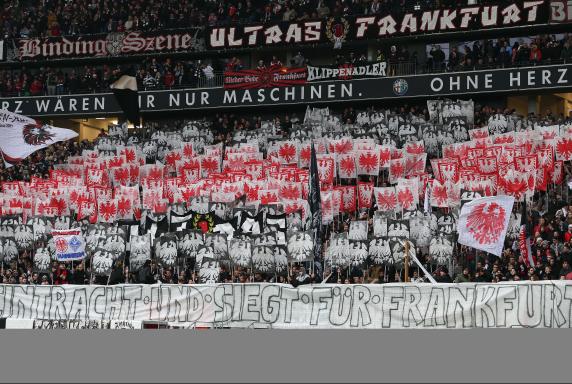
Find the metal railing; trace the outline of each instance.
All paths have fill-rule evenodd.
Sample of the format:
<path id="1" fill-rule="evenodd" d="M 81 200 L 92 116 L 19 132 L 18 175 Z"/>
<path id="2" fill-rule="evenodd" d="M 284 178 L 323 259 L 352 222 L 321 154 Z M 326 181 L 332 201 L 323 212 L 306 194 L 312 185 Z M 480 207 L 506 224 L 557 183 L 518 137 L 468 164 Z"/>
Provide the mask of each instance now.
<path id="1" fill-rule="evenodd" d="M 422 65 L 416 62 L 405 62 L 388 64 L 387 71 L 387 76 L 391 77 L 408 76 L 420 74 L 440 73 L 470 71 L 539 66 L 547 65 L 564 64 L 572 62 L 572 60 L 554 60 L 537 63 L 526 60 L 513 64 L 515 65 L 489 64 L 451 67 L 447 61 L 437 66 L 432 66 Z M 111 92 L 108 85 L 96 89 L 90 88 L 77 88 L 73 90 L 67 89 L 60 85 L 52 86 L 45 86 L 43 91 L 37 94 L 32 94 L 28 91 L 21 91 L 7 92 L 0 89 L 0 97 L 54 96 L 76 94 L 87 94 Z M 155 90 L 219 88 L 224 86 L 224 72 L 215 72 L 213 78 L 200 77 L 193 82 L 167 87 L 169 86 L 159 85 L 151 87 L 140 86 L 139 91 Z"/>

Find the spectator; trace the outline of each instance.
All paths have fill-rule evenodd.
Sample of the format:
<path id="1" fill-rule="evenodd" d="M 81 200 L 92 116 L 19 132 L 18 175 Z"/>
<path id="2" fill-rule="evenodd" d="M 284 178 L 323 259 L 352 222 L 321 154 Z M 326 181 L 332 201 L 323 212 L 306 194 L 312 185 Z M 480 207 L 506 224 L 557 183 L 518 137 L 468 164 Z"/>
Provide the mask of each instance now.
<path id="1" fill-rule="evenodd" d="M 455 278 L 454 283 L 460 283 L 471 282 L 471 278 L 469 270 L 469 268 L 465 267 L 462 272 L 462 274 L 457 274 L 457 276 Z"/>
<path id="2" fill-rule="evenodd" d="M 152 271 L 151 266 L 151 261 L 147 260 L 137 273 L 137 279 L 138 283 L 147 284 L 153 284 L 154 280 Z"/>
<path id="3" fill-rule="evenodd" d="M 316 10 L 317 10 L 318 17 L 323 18 L 327 17 L 330 13 L 330 9 L 326 4 L 324 0 L 320 0 L 319 2 Z"/>
<path id="4" fill-rule="evenodd" d="M 298 52 L 294 57 L 292 61 L 294 67 L 298 67 L 299 68 L 304 67 L 305 63 L 306 65 L 306 60 L 300 51 L 298 51 Z"/>
<path id="5" fill-rule="evenodd" d="M 125 278 L 123 274 L 124 273 L 123 264 L 120 260 L 119 260 L 114 263 L 114 264 L 112 268 L 112 271 L 109 278 L 109 285 L 113 285 L 125 283 Z"/>
<path id="6" fill-rule="evenodd" d="M 295 287 L 302 285 L 310 284 L 311 282 L 311 278 L 306 272 L 305 268 L 302 265 L 297 271 L 296 275 L 291 277 L 291 284 Z"/>
<path id="7" fill-rule="evenodd" d="M 438 272 L 438 276 L 434 279 L 438 282 L 441 283 L 451 283 L 453 282 L 446 267 L 441 267 Z"/>
<path id="8" fill-rule="evenodd" d="M 541 51 L 536 44 L 532 44 L 530 52 L 530 59 L 531 63 L 536 64 L 540 63 L 542 59 L 542 53 Z"/>
<path id="9" fill-rule="evenodd" d="M 281 68 L 283 66 L 281 61 L 276 57 L 278 56 L 273 56 L 271 61 L 270 66 L 272 68 Z"/>
<path id="10" fill-rule="evenodd" d="M 201 66 L 203 74 L 206 79 L 207 85 L 212 87 L 214 79 L 215 75 L 214 76 L 214 71 L 210 63 L 206 63 L 208 64 L 202 64 L 202 66 Z"/>
<path id="11" fill-rule="evenodd" d="M 444 62 L 445 60 L 445 54 L 442 50 L 440 45 L 433 45 L 429 53 L 431 57 L 432 69 L 435 70 L 441 70 Z"/>
<path id="12" fill-rule="evenodd" d="M 52 270 L 54 271 L 53 284 L 57 285 L 61 285 L 68 284 L 71 282 L 68 279 L 69 272 L 66 267 L 65 264 L 61 263 L 60 262 L 59 266 Z"/>
<path id="13" fill-rule="evenodd" d="M 460 63 L 460 58 L 459 56 L 457 47 L 452 47 L 449 53 L 449 59 L 448 61 L 450 70 L 456 70 L 458 67 Z"/>
<path id="14" fill-rule="evenodd" d="M 43 84 L 39 77 L 36 77 L 30 86 L 30 95 L 35 96 L 41 95 L 43 92 Z"/>

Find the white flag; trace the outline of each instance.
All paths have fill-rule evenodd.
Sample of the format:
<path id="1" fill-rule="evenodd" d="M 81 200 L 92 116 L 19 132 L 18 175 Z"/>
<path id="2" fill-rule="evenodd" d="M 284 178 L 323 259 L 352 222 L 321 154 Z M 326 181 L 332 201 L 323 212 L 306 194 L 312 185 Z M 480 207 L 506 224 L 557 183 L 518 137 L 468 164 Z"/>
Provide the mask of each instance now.
<path id="1" fill-rule="evenodd" d="M 59 128 L 44 124 L 31 118 L 17 114 L 4 110 L 0 110 L 0 147 L 5 161 L 9 163 L 17 163 L 24 159 L 33 153 L 57 142 L 64 141 L 75 138 L 79 135 L 72 130 Z"/>
<path id="2" fill-rule="evenodd" d="M 463 205 L 459 218 L 458 225 L 459 243 L 465 245 L 488 252 L 497 256 L 501 255 L 515 198 L 511 196 L 494 196 L 490 197 L 479 198 Z"/>
<path id="3" fill-rule="evenodd" d="M 81 233 L 81 229 L 71 229 L 69 230 L 52 230 L 56 252 L 57 259 L 60 261 L 65 261 L 80 260 L 85 258 L 85 242 Z"/>

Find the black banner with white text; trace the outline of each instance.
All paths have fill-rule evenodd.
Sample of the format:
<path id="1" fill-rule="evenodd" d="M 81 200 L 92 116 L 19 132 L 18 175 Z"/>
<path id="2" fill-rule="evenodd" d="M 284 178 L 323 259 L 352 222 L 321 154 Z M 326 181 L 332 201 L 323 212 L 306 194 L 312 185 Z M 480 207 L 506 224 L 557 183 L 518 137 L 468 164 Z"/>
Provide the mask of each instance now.
<path id="1" fill-rule="evenodd" d="M 302 85 L 259 89 L 226 89 L 222 88 L 162 90 L 140 92 L 139 97 L 140 108 L 142 113 L 173 111 L 289 105 L 304 105 L 351 101 L 381 100 L 385 99 L 480 94 L 534 90 L 556 90 L 561 91 L 572 87 L 572 64 L 559 65 L 436 74 L 429 74 L 399 77 L 379 77 L 364 79 L 324 81 Z M 0 108 L 28 116 L 38 117 L 61 116 L 102 116 L 119 114 L 121 110 L 113 95 L 108 93 L 76 95 L 8 98 L 0 98 Z"/>
<path id="2" fill-rule="evenodd" d="M 336 48 L 347 42 L 415 35 L 445 33 L 456 33 L 489 29 L 499 29 L 542 25 L 551 22 L 569 22 L 566 1 L 537 0 L 533 1 L 516 2 L 500 5 L 470 5 L 460 8 L 412 11 L 399 14 L 389 14 L 339 17 L 291 22 L 278 22 L 263 24 L 221 26 L 208 27 L 206 33 L 206 49 L 235 49 L 269 47 L 291 44 L 317 44 L 331 42 Z M 550 6 L 553 2 L 558 4 Z"/>

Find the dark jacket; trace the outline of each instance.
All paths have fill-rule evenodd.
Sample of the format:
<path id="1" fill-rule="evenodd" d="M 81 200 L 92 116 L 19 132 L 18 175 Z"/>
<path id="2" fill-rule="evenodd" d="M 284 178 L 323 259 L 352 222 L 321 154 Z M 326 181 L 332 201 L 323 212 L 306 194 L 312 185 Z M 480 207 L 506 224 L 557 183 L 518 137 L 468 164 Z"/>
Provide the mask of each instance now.
<path id="1" fill-rule="evenodd" d="M 84 285 L 86 282 L 86 276 L 85 271 L 80 271 L 76 270 L 73 274 L 72 276 L 72 280 L 73 284 L 80 285 Z"/>
<path id="2" fill-rule="evenodd" d="M 124 279 L 122 268 L 116 268 L 112 270 L 109 281 L 109 285 L 114 285 L 118 284 L 125 283 L 125 277 Z"/>
<path id="3" fill-rule="evenodd" d="M 138 283 L 143 284 L 152 284 L 154 283 L 153 274 L 152 274 L 150 266 L 144 266 L 139 269 L 137 277 Z"/>

